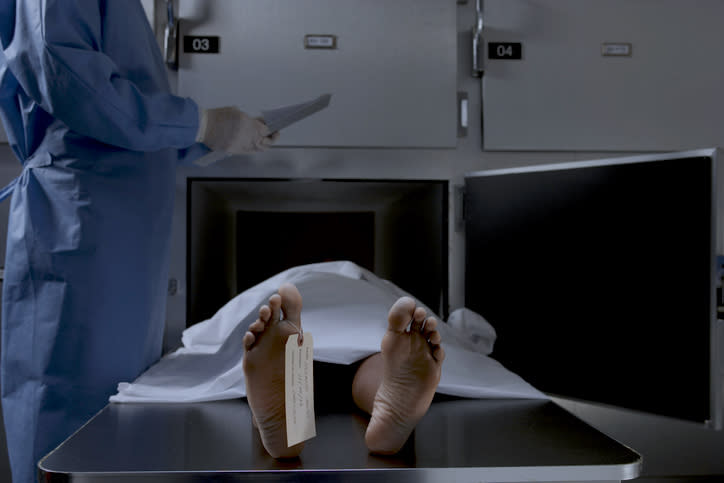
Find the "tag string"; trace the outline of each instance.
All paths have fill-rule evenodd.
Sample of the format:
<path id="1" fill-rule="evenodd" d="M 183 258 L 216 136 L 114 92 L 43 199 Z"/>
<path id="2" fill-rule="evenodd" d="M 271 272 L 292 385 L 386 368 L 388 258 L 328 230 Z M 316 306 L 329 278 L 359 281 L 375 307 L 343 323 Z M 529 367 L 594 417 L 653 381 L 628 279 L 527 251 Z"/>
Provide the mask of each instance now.
<path id="1" fill-rule="evenodd" d="M 296 326 L 294 323 L 286 319 L 284 319 L 279 322 L 285 322 L 292 326 L 295 330 L 298 335 L 299 335 L 298 342 L 298 346 L 302 346 L 303 342 L 303 336 L 304 336 L 303 332 L 301 328 Z"/>
<path id="2" fill-rule="evenodd" d="M 425 326 L 427 321 L 430 317 L 431 316 L 426 316 L 421 323 L 421 326 L 419 330 L 420 333 L 424 333 Z M 407 327 L 410 331 L 412 327 L 415 321 L 414 316 L 413 316 L 407 326 Z"/>

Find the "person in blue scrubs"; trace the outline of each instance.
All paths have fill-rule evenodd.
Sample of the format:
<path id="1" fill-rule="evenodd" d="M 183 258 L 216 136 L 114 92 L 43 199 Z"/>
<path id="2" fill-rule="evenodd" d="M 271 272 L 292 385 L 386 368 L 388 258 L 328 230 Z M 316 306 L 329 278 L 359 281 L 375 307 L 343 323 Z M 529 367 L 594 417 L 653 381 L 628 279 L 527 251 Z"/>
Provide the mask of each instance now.
<path id="1" fill-rule="evenodd" d="M 211 149 L 237 154 L 262 150 L 275 140 L 261 120 L 251 118 L 235 107 L 201 110 L 193 100 L 171 95 L 164 62 L 139 0 L 0 0 L 0 113 L 13 151 L 23 164 L 22 173 L 0 196 L 11 196 L 3 291 L 2 332 L 2 403 L 14 483 L 29 483 L 37 479 L 36 463 L 105 405 L 120 381 L 132 381 L 161 356 L 165 314 L 170 235 L 177 165 L 199 158 Z"/>

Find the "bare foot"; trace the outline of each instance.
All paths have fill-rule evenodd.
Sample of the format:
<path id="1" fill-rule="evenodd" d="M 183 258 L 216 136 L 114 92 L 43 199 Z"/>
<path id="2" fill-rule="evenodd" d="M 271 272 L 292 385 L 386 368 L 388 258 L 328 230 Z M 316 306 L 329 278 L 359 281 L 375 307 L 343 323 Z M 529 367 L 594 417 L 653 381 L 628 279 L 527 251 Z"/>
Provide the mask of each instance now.
<path id="1" fill-rule="evenodd" d="M 245 352 L 243 366 L 246 383 L 247 400 L 250 407 L 263 444 L 268 453 L 275 458 L 292 458 L 298 456 L 304 447 L 304 442 L 288 448 L 287 443 L 285 405 L 285 345 L 289 336 L 298 332 L 301 326 L 302 297 L 294 285 L 286 283 L 278 288 L 278 293 L 271 296 L 268 305 L 260 307 L 259 318 L 251 324 L 243 339 Z M 284 318 L 295 325 L 280 321 L 280 311 L 283 311 Z"/>
<path id="2" fill-rule="evenodd" d="M 370 422 L 368 426 L 365 438 L 368 449 L 373 453 L 384 454 L 394 454 L 400 450 L 419 421 L 427 411 L 431 403 L 440 379 L 442 363 L 444 359 L 444 349 L 440 346 L 441 338 L 436 328 L 438 322 L 433 317 L 426 320 L 426 311 L 421 308 L 415 308 L 415 301 L 408 297 L 402 297 L 391 307 L 388 318 L 388 329 L 382 340 L 381 347 L 383 370 L 382 382 L 375 396 Z M 412 323 L 409 332 L 404 329 L 412 319 Z"/>

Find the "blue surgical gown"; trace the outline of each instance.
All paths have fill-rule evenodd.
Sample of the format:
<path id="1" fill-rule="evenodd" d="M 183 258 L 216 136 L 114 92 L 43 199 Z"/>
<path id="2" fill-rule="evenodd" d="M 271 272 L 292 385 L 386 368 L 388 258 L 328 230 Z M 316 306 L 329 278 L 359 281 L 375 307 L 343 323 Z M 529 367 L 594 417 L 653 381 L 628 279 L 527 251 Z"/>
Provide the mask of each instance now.
<path id="1" fill-rule="evenodd" d="M 172 95 L 158 46 L 139 0 L 0 0 L 0 113 L 12 148 L 24 167 L 12 189 L 3 290 L 2 331 L 2 402 L 14 483 L 29 483 L 36 480 L 36 462 L 102 408 L 120 381 L 131 381 L 161 356 L 165 314 L 170 233 L 175 189 L 175 167 L 209 151 L 195 142 L 198 125 L 198 106 L 191 100 Z"/>

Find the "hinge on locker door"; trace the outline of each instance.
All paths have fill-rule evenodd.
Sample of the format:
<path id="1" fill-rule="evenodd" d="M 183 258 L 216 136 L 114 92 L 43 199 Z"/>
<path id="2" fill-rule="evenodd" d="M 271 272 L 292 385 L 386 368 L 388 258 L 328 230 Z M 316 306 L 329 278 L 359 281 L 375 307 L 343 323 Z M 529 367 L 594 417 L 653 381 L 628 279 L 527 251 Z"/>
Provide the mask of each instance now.
<path id="1" fill-rule="evenodd" d="M 459 232 L 463 231 L 465 227 L 466 216 L 465 197 L 465 185 L 459 185 L 454 187 L 454 206 L 455 226 L 455 230 Z"/>

